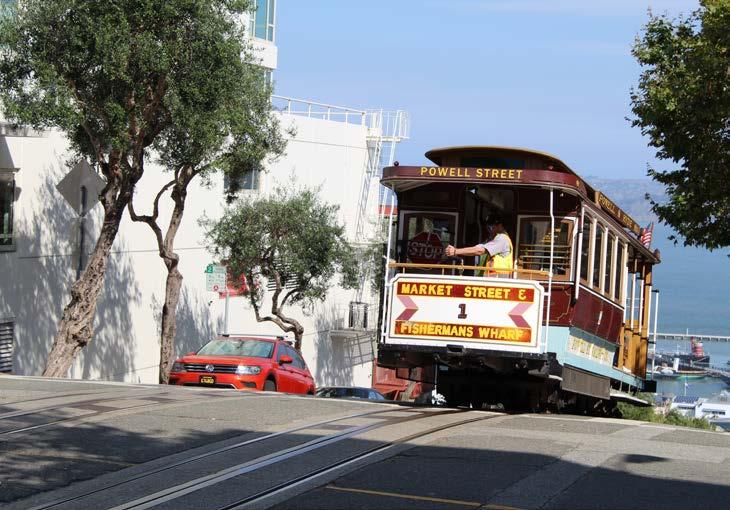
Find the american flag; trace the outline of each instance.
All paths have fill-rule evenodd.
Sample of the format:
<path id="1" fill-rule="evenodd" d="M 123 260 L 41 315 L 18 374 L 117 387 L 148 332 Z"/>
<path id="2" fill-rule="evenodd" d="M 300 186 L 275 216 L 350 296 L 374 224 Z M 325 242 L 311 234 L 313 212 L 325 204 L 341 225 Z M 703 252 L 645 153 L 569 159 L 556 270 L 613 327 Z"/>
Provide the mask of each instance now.
<path id="1" fill-rule="evenodd" d="M 648 226 L 643 229 L 641 234 L 640 239 L 643 245 L 648 248 L 650 247 L 652 239 L 654 224 L 652 221 Z"/>

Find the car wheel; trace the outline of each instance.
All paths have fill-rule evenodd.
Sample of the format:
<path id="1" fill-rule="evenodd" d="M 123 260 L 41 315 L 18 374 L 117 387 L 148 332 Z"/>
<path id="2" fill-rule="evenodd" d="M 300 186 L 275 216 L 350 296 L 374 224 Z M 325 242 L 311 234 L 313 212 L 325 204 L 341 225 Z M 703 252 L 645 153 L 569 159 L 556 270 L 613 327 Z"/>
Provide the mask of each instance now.
<path id="1" fill-rule="evenodd" d="M 263 391 L 273 391 L 273 392 L 277 391 L 277 389 L 276 382 L 272 380 L 266 380 L 263 387 Z"/>

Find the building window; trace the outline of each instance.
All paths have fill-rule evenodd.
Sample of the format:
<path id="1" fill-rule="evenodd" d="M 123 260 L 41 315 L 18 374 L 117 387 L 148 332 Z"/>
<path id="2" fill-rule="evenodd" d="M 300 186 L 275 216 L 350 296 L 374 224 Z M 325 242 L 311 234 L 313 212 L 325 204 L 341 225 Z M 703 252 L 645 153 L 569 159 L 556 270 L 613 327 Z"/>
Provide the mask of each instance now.
<path id="1" fill-rule="evenodd" d="M 224 186 L 226 195 L 230 197 L 243 190 L 254 191 L 258 190 L 260 185 L 260 180 L 261 168 L 258 166 L 245 171 L 240 175 L 233 177 L 226 175 L 224 177 Z"/>
<path id="2" fill-rule="evenodd" d="M 13 368 L 14 333 L 14 322 L 7 320 L 0 320 L 0 371 L 5 373 L 12 372 Z"/>
<path id="3" fill-rule="evenodd" d="M 13 249 L 15 245 L 14 241 L 13 222 L 13 212 L 15 193 L 14 173 L 0 170 L 0 251 Z"/>
<path id="4" fill-rule="evenodd" d="M 249 25 L 250 34 L 255 38 L 261 39 L 273 42 L 275 35 L 275 0 L 256 0 L 256 10 L 252 14 Z"/>

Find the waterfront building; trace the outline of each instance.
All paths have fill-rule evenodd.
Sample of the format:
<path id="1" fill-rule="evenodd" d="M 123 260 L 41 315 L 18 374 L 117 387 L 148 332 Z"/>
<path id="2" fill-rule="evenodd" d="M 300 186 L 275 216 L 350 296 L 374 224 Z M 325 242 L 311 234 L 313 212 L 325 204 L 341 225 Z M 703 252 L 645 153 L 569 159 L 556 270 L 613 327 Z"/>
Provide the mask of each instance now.
<path id="1" fill-rule="evenodd" d="M 40 375 L 63 308 L 69 300 L 69 290 L 93 245 L 99 226 L 100 206 L 93 207 L 81 218 L 78 197 L 81 181 L 91 190 L 99 178 L 80 164 L 75 171 L 84 177 L 68 177 L 68 144 L 60 132 L 14 128 L 0 119 L 0 362 L 0 371 L 26 375 Z M 240 198 L 244 200 L 272 191 L 278 183 L 288 183 L 294 175 L 299 185 L 318 186 L 324 199 L 340 206 L 340 220 L 346 223 L 349 238 L 356 244 L 373 238 L 378 216 L 379 172 L 383 165 L 392 164 L 397 143 L 409 135 L 406 113 L 356 109 L 305 100 L 273 96 L 282 127 L 294 129 L 296 135 L 288 135 L 287 153 L 274 163 L 251 169 L 238 185 Z M 132 222 L 126 214 L 109 260 L 103 293 L 98 301 L 93 342 L 84 349 L 69 373 L 75 378 L 156 383 L 159 363 L 159 331 L 166 272 L 152 234 L 146 225 Z M 378 297 L 364 284 L 352 292 L 335 286 L 325 302 L 305 314 L 294 307 L 292 315 L 306 326 L 302 352 L 318 384 L 370 386 Z M 198 218 L 218 218 L 224 211 L 226 182 L 218 175 L 208 187 L 198 182 L 189 193 L 184 223 L 175 241 L 184 281 L 178 316 L 176 347 L 178 355 L 195 349 L 224 330 L 225 294 L 206 292 L 204 270 L 212 260 Z M 277 61 L 275 0 L 258 0 L 258 8 L 253 18 L 245 20 L 267 76 L 275 81 Z M 230 333 L 281 334 L 273 323 L 257 323 L 245 297 L 233 296 L 228 304 Z M 149 162 L 135 198 L 137 211 L 149 210 L 156 191 L 166 181 L 163 169 Z"/>

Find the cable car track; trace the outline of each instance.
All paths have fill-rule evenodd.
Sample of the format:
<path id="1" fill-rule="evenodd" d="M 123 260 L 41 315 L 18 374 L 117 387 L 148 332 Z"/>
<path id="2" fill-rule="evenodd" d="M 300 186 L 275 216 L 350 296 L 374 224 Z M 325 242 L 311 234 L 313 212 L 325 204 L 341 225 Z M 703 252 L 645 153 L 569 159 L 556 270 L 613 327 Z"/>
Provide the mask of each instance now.
<path id="1" fill-rule="evenodd" d="M 101 403 L 129 400 L 149 400 L 147 403 L 115 408 L 111 407 L 100 410 L 93 410 L 86 414 L 70 416 L 52 420 L 47 422 L 15 428 L 10 430 L 0 431 L 0 438 L 15 434 L 62 424 L 82 423 L 90 419 L 105 415 L 123 414 L 128 411 L 154 406 L 171 406 L 193 402 L 196 399 L 184 398 L 177 399 L 169 397 L 170 393 L 164 393 L 160 395 L 133 395 L 110 398 L 85 400 L 31 410 L 11 412 L 0 415 L 0 420 L 32 415 L 62 409 L 84 409 L 84 406 L 95 406 Z M 254 392 L 243 392 L 231 398 L 250 398 L 256 396 Z"/>
<path id="2" fill-rule="evenodd" d="M 253 444 L 309 429 L 314 429 L 341 421 L 385 413 L 390 411 L 379 410 L 363 412 L 303 425 L 257 437 L 186 458 L 143 472 L 114 483 L 107 484 L 102 487 L 69 498 L 61 499 L 33 507 L 33 510 L 42 510 L 56 507 L 63 504 L 78 501 L 89 496 L 117 487 L 197 461 Z"/>
<path id="3" fill-rule="evenodd" d="M 413 440 L 422 437 L 451 428 L 475 422 L 498 417 L 500 415 L 491 415 L 468 419 L 431 428 L 425 431 L 412 434 L 406 437 L 391 441 L 385 444 L 373 447 L 366 451 L 349 457 L 340 461 L 285 482 L 280 483 L 270 488 L 237 501 L 218 508 L 215 510 L 237 510 L 256 503 L 292 488 L 314 480 L 326 474 L 349 465 Z"/>
<path id="4" fill-rule="evenodd" d="M 222 469 L 210 475 L 204 476 L 122 504 L 114 508 L 148 508 L 161 504 L 163 499 L 173 499 L 226 479 L 237 475 L 225 476 L 241 469 L 250 472 L 295 456 L 338 442 L 369 430 L 429 417 L 463 413 L 465 411 L 452 409 L 444 410 L 404 409 L 400 406 L 395 409 L 379 409 L 306 424 L 242 441 L 175 461 L 131 476 L 131 477 L 88 490 L 78 494 L 34 506 L 32 510 L 43 510 L 55 508 L 74 508 L 80 504 L 96 506 L 93 497 L 104 493 L 107 498 L 109 490 L 119 488 L 123 491 L 128 490 L 132 483 L 174 470 L 174 469 L 201 461 L 208 461 L 218 455 L 257 444 L 262 446 L 271 440 L 310 429 L 326 428 L 332 424 L 349 420 L 364 418 L 378 419 L 378 421 L 360 425 L 351 426 L 341 431 L 314 438 L 268 455 L 257 456 L 249 461 Z M 179 485 L 185 485 L 188 490 L 183 491 Z M 387 416 L 398 412 L 400 416 Z"/>
<path id="5" fill-rule="evenodd" d="M 378 423 L 370 423 L 349 428 L 341 432 L 322 437 L 238 464 L 224 468 L 212 474 L 199 477 L 113 507 L 112 510 L 141 510 L 155 507 L 218 484 L 239 476 L 247 474 L 343 441 L 373 430 L 417 420 L 421 420 L 439 416 L 467 413 L 471 411 L 450 409 L 438 411 L 413 412 L 414 416 L 400 416 Z M 222 509 L 237 508 L 263 500 L 294 486 L 298 486 L 338 469 L 383 452 L 408 441 L 450 428 L 499 416 L 489 414 L 431 427 L 426 430 L 378 445 L 356 454 L 349 455 L 344 458 L 258 491 L 220 507 Z M 374 414 L 384 414 L 393 411 L 382 411 Z"/>

